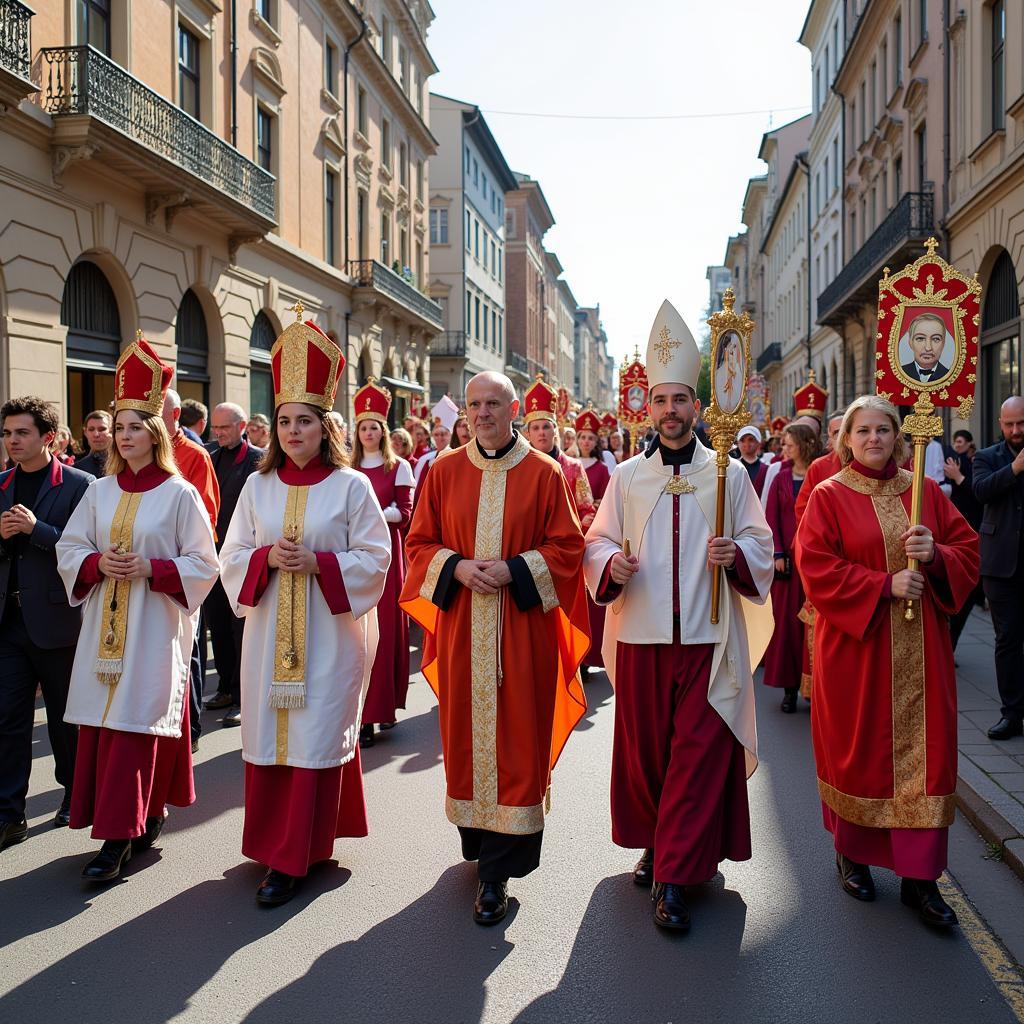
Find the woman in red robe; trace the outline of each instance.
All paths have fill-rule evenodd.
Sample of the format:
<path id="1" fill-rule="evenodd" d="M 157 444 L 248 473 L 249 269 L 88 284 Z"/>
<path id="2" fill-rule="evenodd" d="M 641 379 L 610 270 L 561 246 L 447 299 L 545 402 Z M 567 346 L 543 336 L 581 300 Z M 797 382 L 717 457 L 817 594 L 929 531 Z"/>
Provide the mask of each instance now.
<path id="1" fill-rule="evenodd" d="M 592 523 L 597 509 L 610 481 L 610 471 L 601 457 L 600 438 L 601 420 L 593 410 L 587 409 L 575 421 L 576 441 L 580 454 L 580 460 L 586 473 L 593 497 L 594 510 L 580 522 L 585 532 Z M 587 596 L 591 641 L 591 646 L 582 663 L 581 678 L 585 681 L 589 668 L 603 669 L 602 645 L 605 614 L 605 606 L 596 604 L 588 592 Z"/>
<path id="2" fill-rule="evenodd" d="M 820 454 L 820 440 L 811 427 L 799 423 L 786 428 L 782 436 L 783 465 L 769 486 L 764 514 L 774 537 L 775 577 L 771 591 L 775 628 L 771 642 L 765 655 L 763 681 L 766 686 L 785 689 L 780 707 L 785 714 L 796 711 L 802 669 L 803 627 L 799 614 L 804 601 L 803 587 L 793 565 L 793 551 L 796 533 L 795 503 L 810 464 Z"/>
<path id="3" fill-rule="evenodd" d="M 397 709 L 404 709 L 409 681 L 409 628 L 407 615 L 399 609 L 398 601 L 405 579 L 405 563 L 403 535 L 411 519 L 413 503 L 413 474 L 408 462 L 394 454 L 391 448 L 387 417 L 391 402 L 390 391 L 376 384 L 372 378 L 356 393 L 355 402 L 357 431 L 353 443 L 353 466 L 368 477 L 389 527 L 392 555 L 382 598 L 377 607 L 379 642 L 368 689 L 363 705 L 359 743 L 363 748 L 374 745 L 374 724 L 380 724 L 382 731 L 395 727 Z"/>
<path id="4" fill-rule="evenodd" d="M 869 864 L 889 868 L 902 877 L 901 897 L 929 926 L 950 927 L 958 921 L 941 896 L 935 883 L 947 863 L 947 831 L 953 820 L 957 767 L 956 684 L 948 620 L 975 586 L 979 572 L 978 537 L 933 481 L 924 479 L 921 525 L 910 528 L 912 474 L 898 468 L 905 458 L 896 408 L 879 396 L 863 396 L 851 404 L 844 417 L 836 448 L 844 468 L 814 489 L 800 524 L 796 558 L 808 598 L 816 609 L 812 719 L 812 734 L 825 827 L 833 834 L 842 888 L 857 899 L 872 900 L 876 894 Z M 908 570 L 907 558 L 919 559 L 921 570 Z M 906 619 L 907 601 L 912 599 L 913 619 Z"/>

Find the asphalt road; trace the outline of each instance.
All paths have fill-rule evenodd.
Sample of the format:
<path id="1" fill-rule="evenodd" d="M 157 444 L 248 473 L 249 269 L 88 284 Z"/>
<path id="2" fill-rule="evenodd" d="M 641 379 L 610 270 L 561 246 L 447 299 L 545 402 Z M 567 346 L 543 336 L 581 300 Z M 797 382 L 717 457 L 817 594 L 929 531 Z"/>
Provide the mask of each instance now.
<path id="1" fill-rule="evenodd" d="M 511 886 L 517 903 L 503 925 L 484 930 L 470 920 L 476 868 L 459 860 L 457 834 L 443 816 L 443 780 L 434 700 L 420 676 L 410 690 L 409 710 L 363 759 L 372 836 L 336 843 L 337 861 L 314 869 L 295 901 L 279 909 L 258 908 L 252 896 L 264 870 L 241 858 L 242 780 L 238 730 L 224 730 L 210 712 L 196 770 L 197 804 L 173 812 L 157 848 L 131 862 L 122 881 L 106 889 L 83 888 L 78 872 L 97 845 L 84 833 L 50 828 L 58 798 L 40 710 L 29 809 L 30 840 L 0 853 L 0 1022 L 77 1022 L 247 1021 L 256 1024 L 324 1021 L 537 1024 L 712 1021 L 957 1022 L 1016 1022 L 1004 993 L 1017 991 L 1021 976 L 981 923 L 951 935 L 929 933 L 899 901 L 897 879 L 878 871 L 879 901 L 861 905 L 837 889 L 830 837 L 823 831 L 813 775 L 806 704 L 794 717 L 778 714 L 776 693 L 760 692 L 762 763 L 750 784 L 755 858 L 744 864 L 727 863 L 713 883 L 690 892 L 694 926 L 687 936 L 663 933 L 651 922 L 649 897 L 629 881 L 634 854 L 610 843 L 608 784 L 613 712 L 611 692 L 602 674 L 587 686 L 590 709 L 557 769 L 541 870 Z M 1013 929 L 1024 904 L 1024 888 L 1005 867 L 983 861 L 984 846 L 960 824 L 953 832 L 950 871 Z"/>

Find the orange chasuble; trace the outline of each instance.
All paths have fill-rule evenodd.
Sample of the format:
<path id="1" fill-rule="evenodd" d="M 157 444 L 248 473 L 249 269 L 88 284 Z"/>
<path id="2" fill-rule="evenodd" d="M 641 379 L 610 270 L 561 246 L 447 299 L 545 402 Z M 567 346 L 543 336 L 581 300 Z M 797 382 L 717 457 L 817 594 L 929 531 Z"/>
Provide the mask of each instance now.
<path id="1" fill-rule="evenodd" d="M 914 620 L 905 620 L 906 601 L 890 597 L 890 576 L 908 566 L 901 537 L 909 527 L 912 476 L 902 469 L 889 478 L 875 478 L 848 466 L 813 490 L 798 531 L 796 560 L 808 597 L 816 610 L 812 720 L 812 735 L 820 794 L 824 803 L 849 823 L 876 828 L 915 829 L 946 827 L 953 821 L 957 766 L 956 683 L 947 617 L 960 608 L 978 580 L 979 560 L 976 534 L 933 481 L 925 479 L 922 520 L 935 537 L 935 559 L 923 571 L 926 581 L 923 599 L 914 603 Z"/>
<path id="2" fill-rule="evenodd" d="M 446 814 L 455 825 L 509 834 L 533 834 L 544 828 L 544 800 L 553 768 L 568 737 L 587 707 L 577 670 L 589 646 L 588 615 L 581 568 L 584 542 L 572 499 L 557 463 L 533 449 L 520 434 L 509 451 L 497 458 L 486 458 L 474 441 L 435 460 L 426 478 L 406 543 L 409 569 L 401 599 L 401 606 L 425 631 L 421 669 L 440 701 L 440 727 L 447 782 Z M 493 595 L 475 593 L 457 583 L 452 576 L 458 558 L 509 560 L 514 582 Z"/>

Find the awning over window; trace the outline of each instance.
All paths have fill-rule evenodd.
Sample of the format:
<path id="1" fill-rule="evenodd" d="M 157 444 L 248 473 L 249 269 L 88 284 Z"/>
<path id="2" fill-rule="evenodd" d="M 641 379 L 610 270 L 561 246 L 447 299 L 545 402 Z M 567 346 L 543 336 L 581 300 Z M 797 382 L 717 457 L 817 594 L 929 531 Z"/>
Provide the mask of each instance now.
<path id="1" fill-rule="evenodd" d="M 416 382 L 398 378 L 394 378 L 386 376 L 382 376 L 382 381 L 390 387 L 394 391 L 405 391 L 417 394 L 424 394 L 424 386 Z"/>

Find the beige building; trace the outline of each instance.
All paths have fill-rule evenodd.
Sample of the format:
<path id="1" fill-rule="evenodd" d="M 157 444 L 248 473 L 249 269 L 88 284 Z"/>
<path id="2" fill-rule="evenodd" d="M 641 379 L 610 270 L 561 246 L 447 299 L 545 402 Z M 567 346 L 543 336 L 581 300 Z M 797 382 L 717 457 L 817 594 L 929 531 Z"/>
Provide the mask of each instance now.
<path id="1" fill-rule="evenodd" d="M 897 269 L 923 253 L 923 241 L 933 234 L 942 218 L 944 80 L 942 42 L 942 3 L 938 0 L 904 3 L 899 0 L 872 0 L 847 11 L 845 51 L 833 84 L 845 108 L 843 159 L 843 267 L 817 297 L 816 320 L 835 330 L 842 340 L 843 365 L 839 372 L 844 401 L 873 389 L 878 282 L 886 265 Z"/>
<path id="2" fill-rule="evenodd" d="M 951 123 L 947 226 L 950 261 L 967 273 L 978 272 L 983 285 L 980 368 L 976 407 L 970 425 L 980 446 L 998 440 L 998 407 L 1009 394 L 1022 394 L 1021 359 L 1020 283 L 1024 277 L 1024 64 L 1024 7 L 1018 3 L 968 0 L 950 24 L 950 107 Z"/>
<path id="3" fill-rule="evenodd" d="M 75 431 L 86 411 L 109 402 L 118 350 L 140 329 L 176 369 L 176 386 L 184 394 L 270 412 L 269 348 L 298 301 L 342 346 L 349 362 L 337 404 L 349 413 L 352 392 L 369 373 L 391 380 L 398 414 L 429 387 L 429 345 L 441 328 L 441 308 L 428 297 L 427 164 L 437 145 L 428 127 L 427 79 L 436 71 L 425 40 L 434 13 L 424 0 L 369 0 L 361 6 L 323 0 L 240 0 L 230 6 L 209 0 L 126 0 L 116 3 L 39 0 L 33 17 L 15 0 L 1 0 L 3 20 L 26 25 L 15 52 L 2 50 L 0 74 L 5 113 L 0 122 L 0 395 L 34 392 L 58 402 Z"/>

